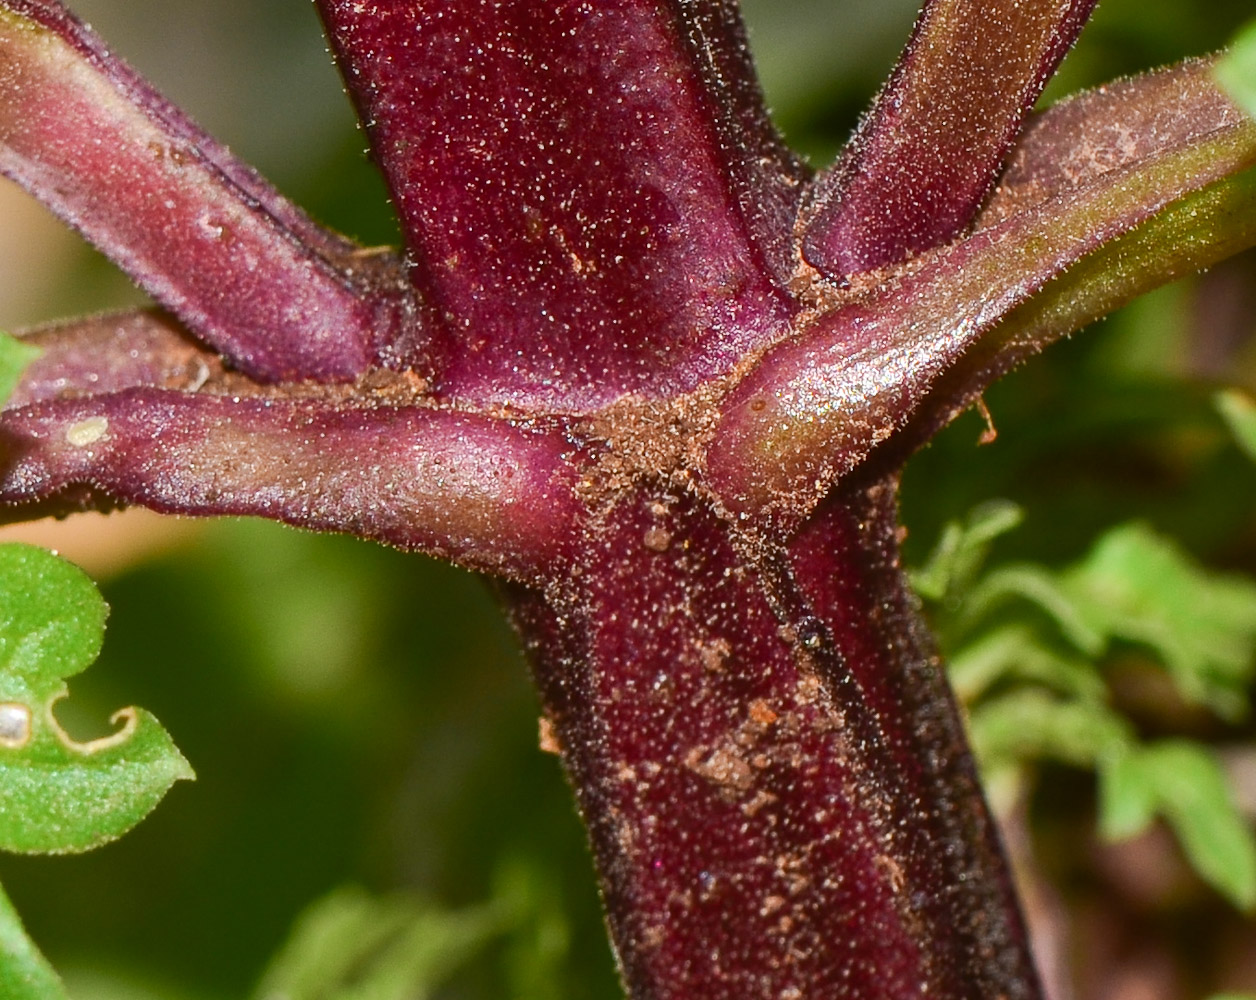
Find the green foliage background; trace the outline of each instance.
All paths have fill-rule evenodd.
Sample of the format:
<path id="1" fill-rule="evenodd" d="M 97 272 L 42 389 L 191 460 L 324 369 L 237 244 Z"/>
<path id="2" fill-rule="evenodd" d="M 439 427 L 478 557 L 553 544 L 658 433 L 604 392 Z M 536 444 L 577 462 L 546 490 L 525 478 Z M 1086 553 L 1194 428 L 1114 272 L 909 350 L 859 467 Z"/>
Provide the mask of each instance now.
<path id="1" fill-rule="evenodd" d="M 456 998 L 612 998 L 618 995 L 582 837 L 555 759 L 537 752 L 535 700 L 514 643 L 483 584 L 460 571 L 344 538 L 319 538 L 256 522 L 219 522 L 174 551 L 102 581 L 112 614 L 100 663 L 73 684 L 76 725 L 90 728 L 120 704 L 142 704 L 160 717 L 200 777 L 175 789 L 157 812 L 119 843 L 73 858 L 0 858 L 0 881 L 77 999 L 223 1000 L 248 996 L 304 907 L 345 884 L 396 896 L 362 919 L 355 894 L 306 920 L 411 928 L 417 922 L 479 937 L 482 958 L 458 971 L 437 996 Z M 1256 390 L 1256 261 L 1247 257 L 1162 291 L 1050 353 L 988 394 L 999 440 L 977 449 L 981 421 L 968 414 L 911 463 L 903 486 L 909 562 L 923 564 L 944 523 L 990 497 L 1008 497 L 1025 509 L 1025 526 L 997 541 L 989 565 L 1021 561 L 1057 568 L 1076 562 L 1107 527 L 1140 518 L 1213 567 L 1256 574 L 1256 467 L 1234 443 L 1210 401 L 1220 379 Z M 318 217 L 368 243 L 396 242 L 381 186 L 367 163 L 307 0 L 83 0 L 74 7 L 159 86 Z M 913 0 L 756 0 L 745 4 L 771 103 L 792 142 L 825 164 L 888 69 L 916 11 Z M 1251 12 L 1250 0 L 1107 0 L 1050 92 L 1054 95 L 1221 46 Z M 1094 785 L 1085 772 L 1052 763 L 1040 769 L 1029 811 L 1042 869 L 1054 878 L 1066 905 L 1103 891 L 1085 864 L 1094 829 Z M 1203 715 L 1164 692 L 1144 657 L 1119 649 L 1115 666 L 1119 699 L 1142 734 L 1230 746 L 1254 739 L 1253 723 Z M 1189 938 L 1191 922 L 1214 921 L 1217 937 L 1256 932 L 1207 891 L 1191 890 L 1178 910 L 1135 916 L 1172 946 L 1179 930 L 1200 956 L 1183 979 L 1184 997 L 1256 985 L 1219 979 L 1217 943 Z M 0 317 L 5 326 L 137 300 L 110 267 L 84 251 L 37 314 Z"/>

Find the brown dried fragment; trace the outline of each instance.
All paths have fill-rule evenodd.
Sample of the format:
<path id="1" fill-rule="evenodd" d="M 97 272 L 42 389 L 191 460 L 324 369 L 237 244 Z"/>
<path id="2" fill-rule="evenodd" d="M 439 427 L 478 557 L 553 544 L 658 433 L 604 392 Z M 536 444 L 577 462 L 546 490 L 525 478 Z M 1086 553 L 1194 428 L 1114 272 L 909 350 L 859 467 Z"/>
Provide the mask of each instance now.
<path id="1" fill-rule="evenodd" d="M 887 854 L 881 854 L 876 857 L 876 865 L 886 876 L 892 892 L 897 895 L 902 893 L 906 886 L 906 876 L 898 862 L 891 856 Z"/>
<path id="2" fill-rule="evenodd" d="M 699 647 L 699 653 L 702 665 L 709 672 L 718 673 L 723 671 L 727 660 L 732 652 L 731 644 L 722 637 L 703 644 Z"/>
<path id="3" fill-rule="evenodd" d="M 647 549 L 657 552 L 664 552 L 670 547 L 672 536 L 671 532 L 661 527 L 653 526 L 644 532 L 643 543 Z"/>
<path id="4" fill-rule="evenodd" d="M 747 792 L 754 784 L 754 774 L 749 764 L 734 748 L 724 746 L 715 748 L 708 753 L 704 747 L 695 747 L 685 756 L 684 765 L 695 773 L 719 787 L 722 794 L 729 795 L 739 792 Z"/>
<path id="5" fill-rule="evenodd" d="M 755 699 L 749 705 L 749 716 L 752 721 L 765 727 L 769 726 L 777 720 L 778 714 L 762 699 Z"/>
<path id="6" fill-rule="evenodd" d="M 776 912 L 786 905 L 786 899 L 778 895 L 769 895 L 764 900 L 759 912 L 761 916 L 768 916 Z"/>
<path id="7" fill-rule="evenodd" d="M 643 947 L 648 950 L 652 950 L 657 948 L 662 944 L 666 937 L 666 929 L 660 925 L 654 925 L 646 928 L 642 935 L 641 942 Z"/>
<path id="8" fill-rule="evenodd" d="M 539 749 L 543 752 L 558 755 L 562 754 L 562 746 L 557 734 L 556 728 L 553 722 L 548 716 L 543 715 L 538 718 Z"/>

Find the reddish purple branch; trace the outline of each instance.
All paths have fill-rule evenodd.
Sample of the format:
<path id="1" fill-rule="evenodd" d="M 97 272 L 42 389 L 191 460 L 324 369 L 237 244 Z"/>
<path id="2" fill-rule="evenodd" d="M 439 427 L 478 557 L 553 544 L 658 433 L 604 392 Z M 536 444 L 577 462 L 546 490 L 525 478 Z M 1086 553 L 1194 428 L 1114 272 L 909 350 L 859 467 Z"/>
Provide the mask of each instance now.
<path id="1" fill-rule="evenodd" d="M 46 398 L 38 382 L 25 394 L 34 401 L 6 411 L 0 421 L 0 451 L 6 458 L 0 477 L 0 505 L 23 505 L 46 513 L 138 503 L 161 512 L 197 515 L 256 514 L 315 530 L 348 532 L 407 549 L 417 549 L 511 578 L 533 580 L 562 566 L 580 510 L 574 494 L 576 450 L 559 434 L 518 428 L 501 421 L 392 401 L 393 389 L 381 388 L 377 399 L 248 398 L 195 388 L 201 361 L 193 356 L 188 366 L 169 366 L 168 378 L 183 383 L 178 389 L 114 386 L 107 393 L 78 395 L 72 386 Z M 149 369 L 107 373 L 119 382 Z"/>
<path id="2" fill-rule="evenodd" d="M 629 495 L 594 528 L 577 577 L 547 605 L 526 593 L 515 595 L 516 618 L 530 646 L 544 701 L 593 839 L 617 951 L 632 996 L 654 1000 L 818 998 L 860 1000 L 1038 996 L 1011 890 L 943 678 L 896 569 L 894 484 L 889 482 L 836 497 L 783 559 L 748 564 L 723 521 L 687 497 L 649 489 Z"/>
<path id="3" fill-rule="evenodd" d="M 1215 91 L 1201 62 L 1112 87 L 1036 118 L 972 233 L 962 242 L 1036 96 L 1091 11 L 1093 0 L 929 0 L 900 65 L 835 171 L 815 186 L 767 121 L 734 4 L 725 0 L 319 0 L 319 8 L 400 213 L 408 257 L 365 252 L 314 224 L 153 92 L 54 0 L 0 0 L 0 167 L 81 230 L 169 309 L 92 318 L 23 335 L 42 350 L 0 416 L 0 502 L 13 518 L 129 502 L 182 514 L 253 514 L 435 553 L 502 577 L 591 834 L 616 948 L 636 1000 L 1035 1000 L 1039 994 L 1010 883 L 944 678 L 898 569 L 894 479 L 905 455 L 1015 360 L 1151 285 L 1256 241 L 1256 126 Z M 840 278 L 878 268 L 843 290 Z"/>
<path id="4" fill-rule="evenodd" d="M 386 257 L 362 254 L 351 244 L 318 228 L 176 110 L 109 52 L 94 35 L 53 0 L 21 0 L 0 11 L 0 171 L 17 181 L 106 253 L 158 301 L 243 370 L 263 380 L 352 378 L 377 360 L 385 346 L 416 319 Z"/>
<path id="5" fill-rule="evenodd" d="M 899 262 L 910 255 L 950 241 L 970 224 L 982 200 L 989 192 L 1029 110 L 1092 12 L 1096 0 L 927 0 L 899 65 L 857 131 L 840 163 L 818 183 L 812 207 L 808 211 L 803 253 L 809 263 L 834 280 Z"/>
<path id="6" fill-rule="evenodd" d="M 1189 194 L 1242 174 L 1256 164 L 1256 124 L 1216 90 L 1205 62 L 1182 65 L 1062 107 L 1044 117 L 987 216 L 991 223 L 965 240 L 937 252 L 895 282 L 886 282 L 850 304 L 832 311 L 790 341 L 774 348 L 722 403 L 722 419 L 708 446 L 707 478 L 731 509 L 750 517 L 776 517 L 780 526 L 798 524 L 839 480 L 924 409 L 946 407 L 933 399 L 942 375 L 958 368 L 974 372 L 969 384 L 949 376 L 945 400 L 971 399 L 1001 367 L 981 347 L 1010 315 L 1060 276 L 1079 271 L 1077 265 Z M 1160 249 L 1157 258 L 1169 268 L 1148 267 L 1148 287 L 1200 265 L 1195 248 L 1183 245 Z M 1103 111 L 1135 101 L 1143 106 L 1130 117 L 1145 126 L 1138 141 L 1125 139 L 1123 130 L 1102 134 Z M 1069 166 L 1033 167 L 1040 154 L 1058 145 L 1086 152 L 1091 159 Z M 1034 349 L 1075 327 L 1067 323 L 1041 327 Z M 1003 343 L 1010 356 L 1024 357 L 1026 346 Z M 1109 309 L 1121 298 L 1106 296 Z"/>
<path id="7" fill-rule="evenodd" d="M 319 7 L 389 183 L 406 232 L 414 284 L 440 313 L 438 391 L 470 401 L 569 409 L 599 406 L 627 393 L 664 397 L 694 387 L 782 333 L 792 309 L 781 288 L 793 267 L 790 231 L 802 170 L 775 138 L 763 112 L 733 6 L 628 0 L 591 4 L 570 0 L 462 5 L 420 0 L 320 0 Z"/>

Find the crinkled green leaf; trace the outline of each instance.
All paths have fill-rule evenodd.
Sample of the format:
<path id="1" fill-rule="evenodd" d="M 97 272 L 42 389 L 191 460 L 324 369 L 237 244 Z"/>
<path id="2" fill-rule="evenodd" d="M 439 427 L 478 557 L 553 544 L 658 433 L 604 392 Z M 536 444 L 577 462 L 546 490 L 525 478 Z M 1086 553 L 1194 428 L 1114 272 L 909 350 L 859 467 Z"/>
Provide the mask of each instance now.
<path id="1" fill-rule="evenodd" d="M 1105 637 L 1099 623 L 1056 574 L 1045 568 L 1034 565 L 1012 565 L 992 570 L 964 598 L 959 628 L 969 630 L 1014 597 L 1026 600 L 1053 619 L 1067 641 L 1088 656 L 1098 656 L 1105 647 Z"/>
<path id="2" fill-rule="evenodd" d="M 0 403 L 4 402 L 12 393 L 24 368 L 40 353 L 38 349 L 15 338 L 8 334 L 0 332 Z"/>
<path id="3" fill-rule="evenodd" d="M 112 735 L 85 743 L 76 742 L 62 729 L 54 714 L 55 703 L 67 694 L 64 679 L 83 671 L 99 653 L 107 608 L 89 578 L 76 567 L 37 547 L 17 544 L 0 545 L 0 849 L 32 853 L 81 852 L 118 837 L 149 813 L 175 780 L 193 777 L 192 771 L 163 728 L 149 713 L 133 708 L 122 709 L 110 720 L 117 728 Z"/>
<path id="4" fill-rule="evenodd" d="M 911 584 L 921 596 L 930 600 L 940 600 L 948 594 L 968 587 L 984 562 L 994 539 L 1018 526 L 1024 518 L 1022 509 L 1010 501 L 995 499 L 980 505 L 969 513 L 966 523 L 948 522 L 926 565 L 910 573 Z"/>
<path id="5" fill-rule="evenodd" d="M 66 994 L 58 976 L 27 936 L 16 912 L 4 892 L 0 888 L 0 996 L 5 1000 L 66 1000 Z"/>
<path id="6" fill-rule="evenodd" d="M 445 911 L 409 897 L 374 897 L 357 888 L 343 888 L 316 902 L 298 920 L 289 940 L 270 965 L 254 995 L 257 1000 L 424 1000 L 443 984 L 450 974 L 504 930 L 508 915 L 495 904 L 458 911 Z"/>
<path id="7" fill-rule="evenodd" d="M 1101 770 L 1100 826 L 1103 834 L 1114 840 L 1140 833 L 1158 813 L 1168 821 L 1196 872 L 1243 910 L 1256 906 L 1256 837 L 1236 806 L 1222 767 L 1205 748 L 1189 741 L 1171 740 L 1133 749 L 1123 756 L 1111 759 Z"/>
<path id="8" fill-rule="evenodd" d="M 1059 700 L 1041 689 L 1021 688 L 1007 694 L 984 701 L 971 712 L 969 726 L 973 748 L 983 768 L 1005 762 L 1039 758 L 1048 758 L 1081 767 L 1090 767 L 1103 758 L 1123 753 L 1133 739 L 1132 728 L 1124 719 L 1103 704 L 1076 700 Z"/>
<path id="9" fill-rule="evenodd" d="M 1213 398 L 1214 405 L 1227 424 L 1236 441 L 1249 457 L 1256 461 L 1256 402 L 1247 394 L 1234 388 L 1216 393 Z"/>
<path id="10" fill-rule="evenodd" d="M 1236 717 L 1248 710 L 1247 688 L 1256 667 L 1256 585 L 1247 579 L 1205 571 L 1168 540 L 1132 523 L 1106 532 L 1079 563 L 1061 572 L 1035 565 L 1000 566 L 966 588 L 943 591 L 956 610 L 947 623 L 954 634 L 974 633 L 951 656 L 951 678 L 960 697 L 969 706 L 972 741 L 993 799 L 1013 801 L 1024 781 L 1024 762 L 1045 758 L 1096 769 L 1100 777 L 1100 824 L 1108 838 L 1128 837 L 1146 828 L 1159 815 L 1166 819 L 1198 873 L 1241 907 L 1256 905 L 1256 840 L 1234 805 L 1221 768 L 1206 749 L 1194 743 L 1168 741 L 1144 748 L 1136 743 L 1132 725 L 1106 705 L 1106 688 L 1097 660 L 1114 639 L 1141 644 L 1162 660 L 1181 693 L 1225 715 Z M 1217 405 L 1240 437 L 1256 448 L 1256 406 L 1240 394 L 1218 396 Z M 963 531 L 953 525 L 931 562 L 936 572 L 926 583 L 955 579 L 938 570 L 960 547 Z M 1059 647 L 1061 640 L 1078 651 L 1074 655 Z M 989 621 L 1000 621 L 996 628 L 980 630 Z"/>
<path id="11" fill-rule="evenodd" d="M 1027 624 L 1011 624 L 984 634 L 952 655 L 947 672 L 957 696 L 966 704 L 974 702 L 997 684 L 1006 680 L 1036 683 L 1062 694 L 1087 701 L 1103 701 L 1106 695 L 1106 685 L 1092 664 L 1078 658 L 1062 655 L 1043 644 L 1037 632 Z"/>
<path id="12" fill-rule="evenodd" d="M 1232 719 L 1247 710 L 1246 689 L 1256 665 L 1256 585 L 1248 579 L 1205 571 L 1172 543 L 1140 524 L 1130 524 L 1106 532 L 1079 566 L 1066 573 L 1061 585 L 1096 633 L 1145 645 L 1163 660 L 1182 695 Z"/>
<path id="13" fill-rule="evenodd" d="M 441 988 L 458 968 L 477 958 L 491 943 L 500 950 L 511 997 L 521 1000 L 551 1000 L 560 995 L 560 972 L 570 944 L 570 931 L 552 879 L 527 861 L 517 860 L 500 866 L 489 903 L 459 910 L 445 910 L 414 896 L 373 896 L 356 887 L 341 888 L 318 901 L 299 917 L 287 942 L 273 960 L 253 995 L 254 1000 L 422 1000 Z"/>
<path id="14" fill-rule="evenodd" d="M 1163 662 L 1183 696 L 1233 720 L 1248 711 L 1247 687 L 1256 669 L 1256 584 L 1244 578 L 1206 571 L 1168 540 L 1140 524 L 1126 524 L 1104 534 L 1080 563 L 1061 573 L 1036 565 L 1013 565 L 994 569 L 959 597 L 955 632 L 970 633 L 1012 600 L 1025 600 L 1053 621 L 1062 639 L 1090 658 L 1100 657 L 1113 639 L 1145 645 Z"/>
<path id="15" fill-rule="evenodd" d="M 1235 38 L 1229 50 L 1218 60 L 1215 70 L 1216 79 L 1234 101 L 1242 107 L 1251 115 L 1256 117 L 1256 20 L 1244 27 Z"/>

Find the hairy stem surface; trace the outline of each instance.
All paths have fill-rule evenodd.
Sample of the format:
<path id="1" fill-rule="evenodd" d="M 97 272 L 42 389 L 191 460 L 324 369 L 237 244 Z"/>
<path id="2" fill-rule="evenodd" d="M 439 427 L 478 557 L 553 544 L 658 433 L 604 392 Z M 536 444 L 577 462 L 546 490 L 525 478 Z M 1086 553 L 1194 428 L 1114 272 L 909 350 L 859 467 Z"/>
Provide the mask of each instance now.
<path id="1" fill-rule="evenodd" d="M 831 500 L 789 551 L 751 554 L 726 524 L 694 499 L 639 489 L 607 511 L 573 580 L 542 599 L 530 590 L 513 593 L 514 616 L 531 650 L 547 716 L 588 823 L 617 952 L 630 995 L 637 998 L 846 998 L 881 999 L 1039 996 L 1015 901 L 945 682 L 897 568 L 893 481 L 848 490 Z"/>

